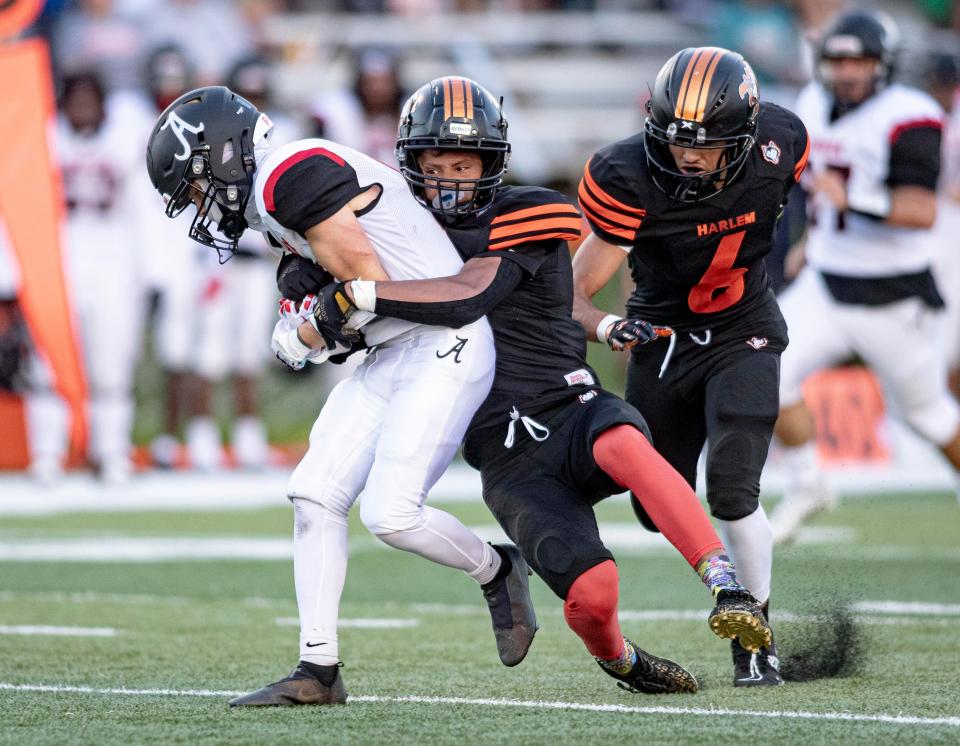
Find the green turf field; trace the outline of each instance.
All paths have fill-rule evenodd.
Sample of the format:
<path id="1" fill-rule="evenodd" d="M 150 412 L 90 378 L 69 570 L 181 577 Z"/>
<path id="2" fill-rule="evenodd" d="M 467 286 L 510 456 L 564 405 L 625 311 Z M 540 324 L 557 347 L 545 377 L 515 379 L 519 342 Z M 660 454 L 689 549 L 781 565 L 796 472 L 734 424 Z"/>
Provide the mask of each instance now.
<path id="1" fill-rule="evenodd" d="M 645 545 L 618 549 L 623 630 L 643 647 L 687 664 L 703 683 L 699 695 L 647 697 L 625 693 L 598 669 L 563 622 L 559 602 L 535 580 L 541 629 L 527 659 L 514 670 L 500 666 L 479 590 L 463 575 L 380 546 L 356 524 L 342 615 L 350 625 L 340 630 L 345 682 L 354 701 L 345 707 L 232 711 L 225 704 L 232 694 L 250 690 L 286 674 L 296 662 L 297 633 L 290 559 L 0 562 L 0 743 L 553 743 L 891 743 L 960 742 L 960 510 L 952 495 L 882 497 L 852 502 L 814 523 L 820 540 L 777 553 L 773 601 L 782 657 L 817 648 L 816 640 L 828 639 L 835 608 L 858 602 L 859 657 L 851 675 L 763 690 L 732 689 L 728 645 L 712 636 L 704 620 L 710 598 L 678 554 Z M 200 542 L 222 536 L 281 540 L 290 535 L 290 510 L 284 506 L 264 512 L 73 514 L 39 518 L 0 518 L 0 544 L 85 540 L 106 545 L 120 538 L 169 537 Z M 633 516 L 623 501 L 601 505 L 600 520 L 628 529 Z M 444 505 L 473 527 L 492 523 L 479 504 Z M 25 633 L 34 627 L 87 628 L 88 637 Z M 827 617 L 811 626 L 804 615 L 823 611 Z M 681 612 L 701 610 L 703 619 Z M 397 627 L 363 628 L 378 623 Z"/>

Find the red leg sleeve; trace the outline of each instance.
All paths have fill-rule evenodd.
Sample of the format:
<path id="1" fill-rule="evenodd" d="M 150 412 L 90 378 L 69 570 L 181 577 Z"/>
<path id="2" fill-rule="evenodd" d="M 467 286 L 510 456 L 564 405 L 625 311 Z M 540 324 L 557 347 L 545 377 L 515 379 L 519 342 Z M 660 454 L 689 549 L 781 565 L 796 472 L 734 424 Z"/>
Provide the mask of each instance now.
<path id="1" fill-rule="evenodd" d="M 616 565 L 612 560 L 607 560 L 582 573 L 571 586 L 564 603 L 564 616 L 569 626 L 581 639 L 592 655 L 603 660 L 616 660 L 623 652 L 624 645 L 617 614 L 618 602 L 618 573 Z"/>
<path id="2" fill-rule="evenodd" d="M 711 552 L 724 550 L 723 545 L 696 495 L 689 485 L 650 444 L 640 431 L 630 425 L 622 424 L 605 431 L 594 441 L 593 456 L 598 466 L 619 485 L 630 490 L 662 533 L 695 570 L 701 559 Z"/>

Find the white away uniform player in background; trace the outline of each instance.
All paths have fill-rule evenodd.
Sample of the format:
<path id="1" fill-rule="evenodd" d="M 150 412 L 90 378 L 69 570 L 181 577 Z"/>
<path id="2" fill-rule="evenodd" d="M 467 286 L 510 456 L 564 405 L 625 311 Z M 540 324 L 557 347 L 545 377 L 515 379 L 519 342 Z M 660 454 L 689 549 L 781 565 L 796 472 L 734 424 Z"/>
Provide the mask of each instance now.
<path id="1" fill-rule="evenodd" d="M 65 78 L 55 133 L 56 151 L 61 171 L 66 208 L 64 249 L 67 281 L 74 305 L 87 376 L 90 431 L 89 458 L 106 482 L 119 482 L 127 478 L 131 472 L 130 453 L 134 404 L 132 389 L 135 365 L 140 346 L 142 322 L 142 288 L 136 247 L 137 181 L 142 181 L 140 146 L 129 134 L 137 132 L 136 120 L 110 112 L 100 80 L 92 74 L 78 74 Z M 42 382 L 50 377 L 41 370 L 38 390 L 27 399 L 33 471 L 43 482 L 53 479 L 61 468 L 67 440 L 66 410 L 55 393 Z"/>
<path id="2" fill-rule="evenodd" d="M 309 449 L 292 476 L 287 490 L 295 509 L 294 567 L 301 626 L 300 663 L 292 675 L 233 702 L 237 705 L 326 704 L 345 702 L 337 637 L 338 608 L 347 564 L 347 514 L 360 496 L 360 518 L 371 532 L 387 544 L 466 572 L 483 586 L 494 621 L 501 658 L 512 665 L 524 657 L 535 630 L 526 582 L 527 569 L 515 547 L 493 549 L 449 514 L 424 506 L 426 494 L 449 464 L 474 413 L 489 391 L 494 373 L 494 346 L 486 318 L 456 330 L 381 318 L 365 326 L 366 344 L 376 346 L 356 372 L 333 389 L 311 432 Z M 233 250 L 247 225 L 269 234 L 272 244 L 292 255 L 290 261 L 322 264 L 333 276 L 345 279 L 419 279 L 457 274 L 463 263 L 439 225 L 412 197 L 400 173 L 366 156 L 323 139 L 298 141 L 267 154 L 270 120 L 226 87 L 208 87 L 183 95 L 161 115 L 148 144 L 148 169 L 155 187 L 168 201 L 168 215 L 198 205 L 190 235 L 219 250 Z M 274 341 L 279 355 L 294 366 L 329 350 L 311 351 L 323 327 L 302 307 L 303 326 L 278 326 Z"/>
<path id="3" fill-rule="evenodd" d="M 884 15 L 854 11 L 840 16 L 825 34 L 820 47 L 821 82 L 814 82 L 800 94 L 796 110 L 807 126 L 812 144 L 808 172 L 813 212 L 806 242 L 807 265 L 779 300 L 789 328 L 790 344 L 781 360 L 781 411 L 776 431 L 781 441 L 789 480 L 785 497 L 771 516 L 776 541 L 789 540 L 807 516 L 830 505 L 833 500 L 820 477 L 814 447 L 812 417 L 801 396 L 801 385 L 811 373 L 857 356 L 879 374 L 896 412 L 918 433 L 939 447 L 955 468 L 960 468 L 960 410 L 947 389 L 947 372 L 943 338 L 944 304 L 930 270 L 935 248 L 936 189 L 940 168 L 942 112 L 934 100 L 920 90 L 889 83 L 896 47 L 896 30 Z"/>

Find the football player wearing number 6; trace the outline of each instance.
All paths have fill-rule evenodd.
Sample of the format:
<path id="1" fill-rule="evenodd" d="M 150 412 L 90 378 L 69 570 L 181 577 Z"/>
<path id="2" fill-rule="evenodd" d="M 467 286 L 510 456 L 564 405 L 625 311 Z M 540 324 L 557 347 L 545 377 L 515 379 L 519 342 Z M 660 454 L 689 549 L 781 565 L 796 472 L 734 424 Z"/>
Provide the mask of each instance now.
<path id="1" fill-rule="evenodd" d="M 785 496 L 771 515 L 775 541 L 788 542 L 808 516 L 832 506 L 835 499 L 821 478 L 816 458 L 812 417 L 801 396 L 801 386 L 808 375 L 856 354 L 878 374 L 907 424 L 942 451 L 955 469 L 960 468 L 960 410 L 948 390 L 946 349 L 944 343 L 944 303 L 930 269 L 937 238 L 931 230 L 936 218 L 943 110 L 932 98 L 919 90 L 891 82 L 897 49 L 897 30 L 889 18 L 877 12 L 854 11 L 835 18 L 819 43 L 819 76 L 799 96 L 796 108 L 808 125 L 814 147 L 803 186 L 811 192 L 813 209 L 805 247 L 807 265 L 780 299 L 794 341 L 783 359 L 781 390 L 782 411 L 775 431 L 781 442 L 788 479 Z M 831 335 L 821 333 L 829 324 Z"/>
<path id="2" fill-rule="evenodd" d="M 672 327 L 675 335 L 631 348 L 625 398 L 645 415 L 656 449 L 694 486 L 700 452 L 707 442 L 706 487 L 709 506 L 744 586 L 768 609 L 771 582 L 772 540 L 770 525 L 758 500 L 760 479 L 778 410 L 779 358 L 787 344 L 787 331 L 762 262 L 771 247 L 774 226 L 789 192 L 805 167 L 809 148 L 805 128 L 796 116 L 779 106 L 760 102 L 754 72 L 741 55 L 718 47 L 684 49 L 668 60 L 655 79 L 643 132 L 599 150 L 588 162 L 579 189 L 580 204 L 593 230 L 574 257 L 575 315 L 591 338 L 621 350 L 622 318 L 598 309 L 590 301 L 627 259 L 636 287 L 627 303 L 626 317 Z M 774 645 L 752 654 L 733 641 L 735 686 L 782 684 Z"/>

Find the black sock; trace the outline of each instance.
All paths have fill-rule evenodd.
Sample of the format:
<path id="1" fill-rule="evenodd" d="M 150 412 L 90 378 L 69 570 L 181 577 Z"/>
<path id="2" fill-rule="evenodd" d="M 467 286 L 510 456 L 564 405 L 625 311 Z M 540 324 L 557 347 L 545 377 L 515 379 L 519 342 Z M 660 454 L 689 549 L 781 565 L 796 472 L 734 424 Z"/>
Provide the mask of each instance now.
<path id="1" fill-rule="evenodd" d="M 304 671 L 320 681 L 324 686 L 328 686 L 332 685 L 336 678 L 337 674 L 338 664 L 330 665 L 320 665 L 301 660 L 297 667 Z"/>
<path id="2" fill-rule="evenodd" d="M 761 610 L 763 614 L 765 619 L 769 622 L 769 607 L 770 603 L 769 599 L 761 606 Z"/>
<path id="3" fill-rule="evenodd" d="M 488 586 L 505 578 L 512 570 L 512 564 L 510 558 L 500 546 L 492 545 L 494 549 L 501 558 L 501 566 L 494 578 L 483 586 L 482 587 Z"/>

